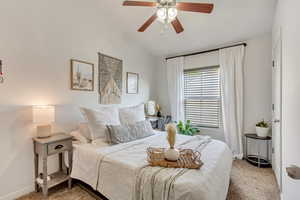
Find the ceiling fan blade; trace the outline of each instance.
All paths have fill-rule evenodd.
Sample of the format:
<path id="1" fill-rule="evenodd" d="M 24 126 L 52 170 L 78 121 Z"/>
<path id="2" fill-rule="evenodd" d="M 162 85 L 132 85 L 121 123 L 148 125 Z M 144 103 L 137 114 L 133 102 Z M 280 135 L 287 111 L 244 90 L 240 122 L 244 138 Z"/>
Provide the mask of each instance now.
<path id="1" fill-rule="evenodd" d="M 124 1 L 123 4 L 123 6 L 139 6 L 152 7 L 156 7 L 157 5 L 157 3 L 156 2 L 152 2 L 136 1 Z"/>
<path id="2" fill-rule="evenodd" d="M 197 12 L 206 13 L 211 13 L 214 7 L 214 4 L 202 3 L 190 3 L 184 2 L 180 2 L 176 4 L 177 9 L 183 11 Z"/>
<path id="3" fill-rule="evenodd" d="M 155 14 L 150 17 L 138 30 L 140 32 L 144 32 L 157 18 L 156 12 Z"/>
<path id="4" fill-rule="evenodd" d="M 184 28 L 183 28 L 181 23 L 180 22 L 176 16 L 176 19 L 171 22 L 173 27 L 174 27 L 175 30 L 177 34 L 178 34 L 184 31 Z"/>

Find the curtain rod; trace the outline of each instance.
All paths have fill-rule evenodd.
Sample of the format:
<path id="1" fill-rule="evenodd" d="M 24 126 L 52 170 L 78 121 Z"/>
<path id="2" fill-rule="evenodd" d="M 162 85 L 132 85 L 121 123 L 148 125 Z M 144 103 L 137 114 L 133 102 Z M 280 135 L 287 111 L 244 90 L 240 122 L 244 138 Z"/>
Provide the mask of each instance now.
<path id="1" fill-rule="evenodd" d="M 214 49 L 208 50 L 197 52 L 192 53 L 188 54 L 181 55 L 169 57 L 166 58 L 166 60 L 175 58 L 180 57 L 184 57 L 196 55 L 200 54 L 207 53 L 211 52 L 216 51 L 227 48 L 239 46 L 244 45 L 242 46 L 247 46 L 247 43 L 241 43 L 237 44 L 224 47 Z"/>

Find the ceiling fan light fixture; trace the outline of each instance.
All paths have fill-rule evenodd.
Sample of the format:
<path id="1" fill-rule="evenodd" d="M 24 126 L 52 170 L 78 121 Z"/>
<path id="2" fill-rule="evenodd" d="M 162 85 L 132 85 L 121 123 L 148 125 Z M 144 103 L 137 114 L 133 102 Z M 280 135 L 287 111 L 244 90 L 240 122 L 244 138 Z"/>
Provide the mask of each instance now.
<path id="1" fill-rule="evenodd" d="M 168 17 L 171 21 L 174 20 L 177 16 L 178 12 L 176 8 L 172 7 L 173 8 L 168 8 Z"/>
<path id="2" fill-rule="evenodd" d="M 166 24 L 167 23 L 171 23 L 177 16 L 178 12 L 176 8 L 174 7 L 159 7 L 157 10 L 157 14 L 156 12 L 159 21 Z"/>
<path id="3" fill-rule="evenodd" d="M 150 7 L 154 7 L 157 9 L 155 13 L 138 29 L 139 32 L 143 32 L 156 20 L 160 21 L 166 27 L 170 24 L 172 25 L 176 32 L 178 34 L 184 31 L 184 29 L 182 25 L 177 17 L 179 11 L 195 12 L 200 13 L 205 13 L 209 14 L 213 11 L 214 5 L 215 4 L 209 3 L 184 2 L 179 2 L 176 0 L 155 0 L 157 1 L 152 0 L 151 2 L 147 1 L 135 0 L 124 0 L 123 5 L 124 6 L 135 6 Z"/>
<path id="4" fill-rule="evenodd" d="M 167 9 L 164 7 L 160 7 L 159 9 L 158 7 L 157 13 L 156 13 L 159 20 L 161 21 L 165 21 L 167 17 Z"/>

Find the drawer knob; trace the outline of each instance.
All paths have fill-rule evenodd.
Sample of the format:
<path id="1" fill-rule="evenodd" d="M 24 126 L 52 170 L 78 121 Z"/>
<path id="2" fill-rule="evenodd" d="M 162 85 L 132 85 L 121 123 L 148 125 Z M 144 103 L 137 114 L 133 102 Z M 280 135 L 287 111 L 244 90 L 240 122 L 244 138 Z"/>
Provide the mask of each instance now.
<path id="1" fill-rule="evenodd" d="M 63 148 L 64 146 L 60 144 L 60 145 L 55 146 L 55 150 L 57 150 Z"/>

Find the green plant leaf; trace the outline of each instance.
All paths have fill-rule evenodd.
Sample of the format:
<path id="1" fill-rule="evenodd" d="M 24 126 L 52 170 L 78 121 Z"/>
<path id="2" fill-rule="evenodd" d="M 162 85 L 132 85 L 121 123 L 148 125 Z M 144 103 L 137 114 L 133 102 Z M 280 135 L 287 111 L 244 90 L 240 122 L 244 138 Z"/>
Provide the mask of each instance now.
<path id="1" fill-rule="evenodd" d="M 185 126 L 187 130 L 190 129 L 190 124 L 186 124 Z"/>
<path id="2" fill-rule="evenodd" d="M 181 121 L 179 121 L 178 125 L 177 123 L 177 127 L 178 129 L 180 134 L 192 136 L 196 133 L 201 131 L 198 128 L 194 127 L 192 127 L 191 122 L 191 120 L 187 120 L 186 123 L 185 123 Z"/>
<path id="3" fill-rule="evenodd" d="M 257 127 L 268 128 L 269 126 L 269 124 L 268 123 L 264 121 L 264 118 L 263 120 L 257 123 L 256 125 Z"/>

